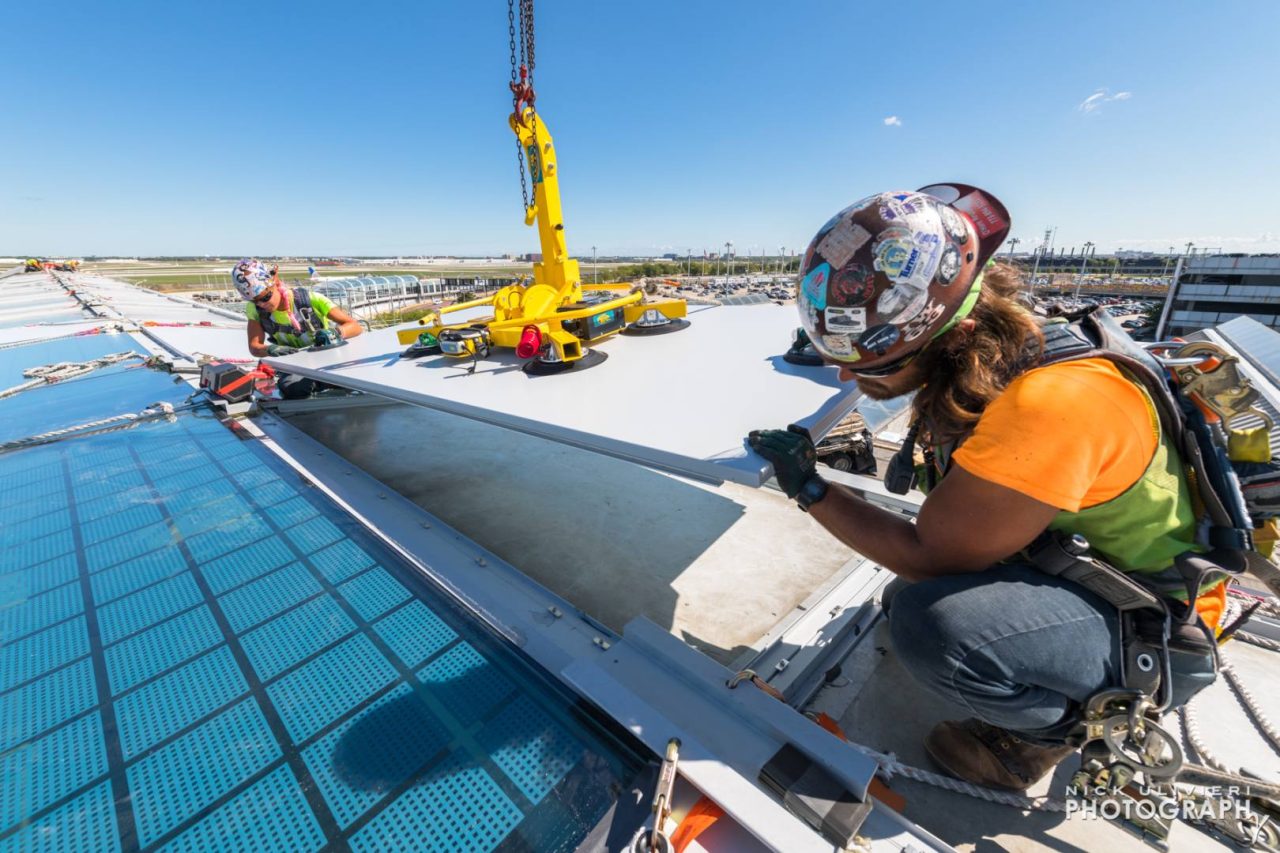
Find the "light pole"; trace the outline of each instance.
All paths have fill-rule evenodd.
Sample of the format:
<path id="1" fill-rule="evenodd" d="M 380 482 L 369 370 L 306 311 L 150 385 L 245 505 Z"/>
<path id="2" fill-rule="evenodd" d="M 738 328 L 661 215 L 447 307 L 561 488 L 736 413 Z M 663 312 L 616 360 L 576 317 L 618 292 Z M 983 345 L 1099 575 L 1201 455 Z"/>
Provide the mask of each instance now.
<path id="1" fill-rule="evenodd" d="M 1015 237 L 1008 240 L 1009 248 L 1008 257 L 1012 258 L 1015 246 L 1022 241 L 1018 238 Z"/>
<path id="2" fill-rule="evenodd" d="M 727 278 L 732 276 L 732 251 L 733 245 L 731 241 L 727 241 L 725 244 L 726 256 L 726 276 Z"/>
<path id="3" fill-rule="evenodd" d="M 593 283 L 598 283 L 598 277 L 597 248 L 594 244 L 592 247 L 593 259 Z"/>
<path id="4" fill-rule="evenodd" d="M 1186 251 L 1186 255 L 1189 256 L 1192 254 L 1192 250 L 1194 247 L 1194 242 L 1188 241 L 1185 245 Z"/>
<path id="5" fill-rule="evenodd" d="M 1079 300 L 1081 287 L 1084 280 L 1089 251 L 1095 244 L 1090 241 L 1086 241 L 1083 245 L 1082 250 L 1082 260 L 1080 274 L 1077 284 L 1075 297 L 1077 301 Z"/>

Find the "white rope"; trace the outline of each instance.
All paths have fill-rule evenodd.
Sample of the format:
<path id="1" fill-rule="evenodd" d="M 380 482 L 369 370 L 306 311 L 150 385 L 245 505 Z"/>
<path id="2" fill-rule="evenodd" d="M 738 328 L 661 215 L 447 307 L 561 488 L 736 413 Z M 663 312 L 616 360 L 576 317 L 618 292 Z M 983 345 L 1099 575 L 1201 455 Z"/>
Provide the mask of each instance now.
<path id="1" fill-rule="evenodd" d="M 1209 749 L 1204 743 L 1200 736 L 1198 724 L 1192 703 L 1189 703 L 1178 709 L 1178 716 L 1182 724 L 1183 733 L 1186 741 L 1205 764 L 1217 770 L 1229 772 L 1227 766 L 1220 761 Z"/>
<path id="2" fill-rule="evenodd" d="M 1028 811 L 1065 812 L 1065 804 L 1060 800 L 1048 797 L 1034 798 L 972 784 L 952 777 L 904 764 L 892 753 L 882 753 L 865 746 L 849 741 L 848 745 L 876 761 L 886 780 L 898 776 L 980 799 Z"/>
<path id="3" fill-rule="evenodd" d="M 95 370 L 133 358 L 145 358 L 134 350 L 106 355 L 86 362 L 61 362 L 24 369 L 22 374 L 31 380 L 0 391 L 0 400 L 26 390 L 82 376 Z"/>
<path id="4" fill-rule="evenodd" d="M 101 431 L 104 427 L 116 428 L 160 417 L 172 417 L 176 412 L 195 408 L 189 405 L 178 410 L 169 402 L 157 402 L 136 413 L 127 413 L 5 442 L 0 444 L 0 452 L 44 444 L 96 431 Z"/>
<path id="5" fill-rule="evenodd" d="M 1199 785 L 1203 787 L 1212 787 L 1235 786 L 1249 790 L 1253 793 L 1274 798 L 1280 796 L 1280 785 L 1263 781 L 1251 776 L 1247 776 L 1201 765 L 1185 762 L 1176 779 L 1179 783 Z M 1193 783 L 1184 779 L 1185 776 L 1195 777 L 1198 781 Z"/>
<path id="6" fill-rule="evenodd" d="M 1280 642 L 1275 641 L 1265 637 L 1241 630 L 1232 635 L 1234 638 L 1246 643 L 1273 651 L 1280 651 Z"/>
<path id="7" fill-rule="evenodd" d="M 1280 599 L 1275 596 L 1257 595 L 1245 592 L 1234 587 L 1228 587 L 1229 597 L 1228 605 L 1243 601 L 1251 603 L 1261 601 L 1257 612 L 1265 613 L 1273 616 L 1280 617 Z"/>
<path id="8" fill-rule="evenodd" d="M 1229 659 L 1220 654 L 1220 669 L 1225 676 L 1237 699 L 1251 717 L 1256 727 L 1265 737 L 1273 749 L 1280 753 L 1280 734 L 1266 715 L 1261 710 L 1256 700 L 1246 686 Z"/>

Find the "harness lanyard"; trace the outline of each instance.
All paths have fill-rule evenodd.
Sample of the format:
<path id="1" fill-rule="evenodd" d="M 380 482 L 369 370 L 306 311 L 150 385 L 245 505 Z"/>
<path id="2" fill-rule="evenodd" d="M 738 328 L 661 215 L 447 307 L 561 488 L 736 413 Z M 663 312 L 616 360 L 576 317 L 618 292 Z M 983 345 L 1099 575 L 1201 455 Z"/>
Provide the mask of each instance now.
<path id="1" fill-rule="evenodd" d="M 285 288 L 281 287 L 285 295 L 285 312 L 289 319 L 293 327 L 294 331 L 301 335 L 303 331 L 296 309 L 294 302 L 294 294 L 292 288 Z"/>

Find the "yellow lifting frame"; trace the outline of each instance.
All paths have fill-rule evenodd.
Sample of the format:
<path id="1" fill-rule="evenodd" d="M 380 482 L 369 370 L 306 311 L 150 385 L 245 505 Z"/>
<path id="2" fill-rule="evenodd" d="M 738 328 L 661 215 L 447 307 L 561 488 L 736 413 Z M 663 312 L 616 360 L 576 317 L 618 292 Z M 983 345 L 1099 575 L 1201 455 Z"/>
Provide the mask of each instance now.
<path id="1" fill-rule="evenodd" d="M 646 303 L 642 290 L 627 284 L 582 285 L 579 262 L 569 256 L 565 237 L 554 144 L 545 122 L 530 108 L 526 107 L 519 118 L 513 113 L 508 121 L 524 152 L 533 187 L 533 204 L 526 209 L 525 225 L 537 225 L 542 258 L 534 264 L 533 284 L 515 284 L 503 288 L 491 297 L 455 304 L 424 316 L 417 327 L 397 332 L 400 344 L 413 344 L 424 330 L 436 336 L 443 330 L 484 324 L 494 345 L 514 349 L 526 325 L 535 325 L 554 347 L 557 360 L 572 361 L 582 357 L 581 340 L 561 326 L 563 322 L 576 320 L 614 310 L 622 310 L 626 324 L 637 321 L 647 310 L 656 310 L 672 320 L 684 317 L 688 311 L 683 299 Z M 493 316 L 451 325 L 443 323 L 443 315 L 486 304 L 495 308 Z M 582 301 L 584 291 L 615 290 L 628 287 L 628 292 L 614 299 L 572 309 Z"/>

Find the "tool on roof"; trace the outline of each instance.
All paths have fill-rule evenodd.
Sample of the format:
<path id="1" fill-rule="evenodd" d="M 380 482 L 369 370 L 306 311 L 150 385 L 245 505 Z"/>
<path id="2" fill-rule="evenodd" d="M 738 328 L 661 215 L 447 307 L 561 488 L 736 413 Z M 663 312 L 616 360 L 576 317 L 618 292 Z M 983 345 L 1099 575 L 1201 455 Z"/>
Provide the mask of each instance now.
<path id="1" fill-rule="evenodd" d="M 212 395 L 230 403 L 246 402 L 251 396 L 256 387 L 257 380 L 271 379 L 276 374 L 269 365 L 261 364 L 254 369 L 243 364 L 221 361 L 204 363 L 201 367 L 199 387 L 208 391 Z"/>
<path id="2" fill-rule="evenodd" d="M 485 358 L 492 349 L 512 349 L 524 363 L 525 372 L 534 375 L 556 373 L 572 368 L 580 369 L 604 362 L 605 354 L 592 346 L 619 332 L 645 336 L 687 328 L 685 301 L 679 299 L 648 301 L 643 288 L 628 283 L 582 284 L 578 261 L 569 257 L 558 185 L 557 161 L 552 136 L 536 111 L 533 1 L 520 0 L 517 26 L 516 0 L 508 0 L 513 110 L 508 122 L 516 137 L 525 224 L 537 226 L 542 258 L 533 264 L 533 277 L 499 289 L 494 295 L 431 311 L 419 321 L 419 327 L 398 331 L 399 343 L 412 345 L 401 356 L 410 358 L 441 353 L 447 358 Z M 480 307 L 492 308 L 491 316 L 448 324 L 447 314 Z"/>
<path id="3" fill-rule="evenodd" d="M 792 344 L 783 356 L 784 360 L 791 364 L 802 366 L 824 366 L 825 363 L 812 345 L 807 332 L 803 327 L 799 327 L 794 330 Z"/>
<path id="4" fill-rule="evenodd" d="M 318 330 L 314 333 L 314 343 L 307 349 L 310 351 L 320 351 L 335 348 L 346 344 L 339 327 L 335 325 L 331 327 Z"/>

